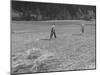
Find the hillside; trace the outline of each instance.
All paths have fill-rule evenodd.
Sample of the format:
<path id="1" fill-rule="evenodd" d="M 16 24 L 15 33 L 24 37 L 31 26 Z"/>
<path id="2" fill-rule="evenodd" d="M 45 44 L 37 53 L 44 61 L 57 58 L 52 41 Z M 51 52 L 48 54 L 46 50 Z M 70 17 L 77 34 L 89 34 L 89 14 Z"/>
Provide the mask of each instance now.
<path id="1" fill-rule="evenodd" d="M 51 3 L 46 3 L 32 2 L 16 1 L 12 1 L 11 7 L 12 11 L 11 9 L 12 20 L 36 20 L 34 21 L 43 20 L 71 20 L 76 19 L 74 20 L 79 19 L 77 20 L 81 19 L 88 20 L 94 19 L 96 18 L 95 14 L 96 16 L 96 6 L 80 5 L 63 4 Z"/>

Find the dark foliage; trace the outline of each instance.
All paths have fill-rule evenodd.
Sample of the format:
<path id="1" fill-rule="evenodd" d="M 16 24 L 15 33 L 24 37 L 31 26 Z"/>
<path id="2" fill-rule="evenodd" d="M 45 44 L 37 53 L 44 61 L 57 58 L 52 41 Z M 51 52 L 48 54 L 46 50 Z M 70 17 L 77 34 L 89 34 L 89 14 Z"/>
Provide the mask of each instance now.
<path id="1" fill-rule="evenodd" d="M 12 10 L 11 9 L 12 13 L 12 20 L 20 20 L 18 21 L 23 20 L 38 20 L 36 21 L 41 20 L 61 20 L 76 19 L 81 19 L 88 20 L 95 19 L 96 15 L 95 17 L 96 11 L 96 6 L 80 5 L 63 4 L 50 3 L 46 3 L 32 2 L 16 1 L 12 1 L 11 4 L 12 2 L 11 6 Z"/>

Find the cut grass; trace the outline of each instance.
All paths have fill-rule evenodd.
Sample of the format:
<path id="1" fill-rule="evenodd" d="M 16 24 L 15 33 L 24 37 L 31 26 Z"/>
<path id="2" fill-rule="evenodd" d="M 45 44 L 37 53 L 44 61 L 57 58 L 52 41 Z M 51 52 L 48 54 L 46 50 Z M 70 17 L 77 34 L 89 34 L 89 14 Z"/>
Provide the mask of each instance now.
<path id="1" fill-rule="evenodd" d="M 75 24 L 79 24 L 74 26 L 74 22 L 69 21 L 69 23 L 73 24 L 73 25 L 68 25 L 67 21 L 66 23 L 64 20 L 64 24 L 67 24 L 67 25 L 56 25 L 56 27 L 57 39 L 48 40 L 49 36 L 49 30 L 47 30 L 51 27 L 48 24 L 48 22 L 35 22 L 37 23 L 35 26 L 33 22 L 22 22 L 20 23 L 16 22 L 12 28 L 12 32 L 15 32 L 13 33 L 12 34 L 12 57 L 12 72 L 13 74 L 24 73 L 30 73 L 47 72 L 55 71 L 72 70 L 76 70 L 81 69 L 79 70 L 88 69 L 95 69 L 95 31 L 95 25 L 90 25 L 85 26 L 85 33 L 82 35 L 80 35 L 80 27 L 79 25 L 81 22 L 83 23 L 87 23 L 87 22 L 82 21 L 79 23 L 78 22 L 76 23 Z M 89 22 L 89 24 L 91 24 L 91 22 Z M 51 23 L 50 21 L 49 24 Z M 58 23 L 60 24 L 60 22 Z M 17 23 L 19 24 L 16 24 Z M 39 24 L 41 25 L 38 25 Z M 43 25 L 44 24 L 46 25 Z"/>
<path id="2" fill-rule="evenodd" d="M 29 49 L 29 50 L 22 54 L 23 53 L 15 55 L 11 58 L 13 58 L 12 61 L 13 61 L 12 64 L 12 73 L 26 73 L 41 72 L 45 72 L 50 70 L 48 69 L 55 67 L 55 66 L 60 64 L 58 64 L 59 62 L 57 58 L 56 59 L 53 53 L 43 52 L 40 51 L 40 49 Z"/>

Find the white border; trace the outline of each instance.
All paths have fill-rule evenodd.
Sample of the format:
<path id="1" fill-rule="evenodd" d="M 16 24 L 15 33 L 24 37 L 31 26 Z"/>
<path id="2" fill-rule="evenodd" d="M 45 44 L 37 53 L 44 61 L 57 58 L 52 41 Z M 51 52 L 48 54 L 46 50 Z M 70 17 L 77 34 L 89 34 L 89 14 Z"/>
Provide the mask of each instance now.
<path id="1" fill-rule="evenodd" d="M 0 3 L 0 74 L 3 75 L 10 75 L 9 71 L 10 73 L 10 0 L 1 0 Z M 97 17 L 97 23 L 96 27 L 97 25 L 97 31 L 96 29 L 97 35 L 97 48 L 96 46 L 97 52 L 96 50 L 97 54 L 97 70 L 77 71 L 60 72 L 46 73 L 37 73 L 40 75 L 67 75 L 65 74 L 69 75 L 67 74 L 74 75 L 96 75 L 100 74 L 100 57 L 99 59 L 100 55 L 100 17 L 99 19 L 100 15 L 100 0 L 23 0 L 26 1 L 37 1 L 46 2 L 61 3 L 77 4 L 92 5 L 96 5 L 97 7 L 97 15 L 96 13 Z M 38 75 L 36 74 L 28 74 L 31 75 Z"/>

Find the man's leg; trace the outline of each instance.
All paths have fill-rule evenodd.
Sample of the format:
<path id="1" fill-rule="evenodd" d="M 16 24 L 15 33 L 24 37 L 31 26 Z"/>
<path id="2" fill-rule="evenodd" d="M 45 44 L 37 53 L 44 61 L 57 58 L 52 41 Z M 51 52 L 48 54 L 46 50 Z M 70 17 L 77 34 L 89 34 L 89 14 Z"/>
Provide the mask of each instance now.
<path id="1" fill-rule="evenodd" d="M 54 34 L 55 39 L 56 38 L 56 34 L 57 33 L 53 32 Z"/>
<path id="2" fill-rule="evenodd" d="M 53 32 L 51 32 L 50 36 L 50 40 L 51 38 L 52 40 Z"/>

